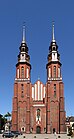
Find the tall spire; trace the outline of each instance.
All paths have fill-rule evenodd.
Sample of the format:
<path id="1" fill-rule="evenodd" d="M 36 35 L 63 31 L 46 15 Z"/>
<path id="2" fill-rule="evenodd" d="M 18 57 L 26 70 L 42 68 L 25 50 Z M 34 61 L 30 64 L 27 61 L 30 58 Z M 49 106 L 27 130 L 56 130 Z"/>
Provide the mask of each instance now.
<path id="1" fill-rule="evenodd" d="M 54 21 L 52 24 L 52 42 L 55 42 L 54 31 Z"/>
<path id="2" fill-rule="evenodd" d="M 22 36 L 22 43 L 26 43 L 26 30 L 25 21 L 23 25 Z"/>

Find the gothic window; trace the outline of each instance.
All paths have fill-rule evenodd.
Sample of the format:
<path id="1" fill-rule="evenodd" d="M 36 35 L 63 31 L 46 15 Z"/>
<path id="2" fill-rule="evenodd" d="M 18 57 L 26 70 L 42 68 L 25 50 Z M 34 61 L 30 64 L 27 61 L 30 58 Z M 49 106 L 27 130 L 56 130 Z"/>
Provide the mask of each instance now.
<path id="1" fill-rule="evenodd" d="M 34 100 L 34 87 L 32 87 L 32 97 Z"/>
<path id="2" fill-rule="evenodd" d="M 40 109 L 37 109 L 37 117 L 39 121 L 40 113 Z"/>
<path id="3" fill-rule="evenodd" d="M 30 77 L 29 76 L 29 69 L 27 67 L 26 72 L 26 78 Z"/>
<path id="4" fill-rule="evenodd" d="M 21 90 L 24 91 L 24 86 L 25 85 L 21 84 Z"/>
<path id="5" fill-rule="evenodd" d="M 22 67 L 21 70 L 21 77 L 24 78 L 24 67 Z"/>
<path id="6" fill-rule="evenodd" d="M 24 95 L 23 90 L 21 93 L 21 96 L 23 99 Z"/>
<path id="7" fill-rule="evenodd" d="M 54 77 L 56 77 L 56 66 L 54 66 Z"/>
<path id="8" fill-rule="evenodd" d="M 19 78 L 19 69 L 17 69 L 17 78 Z"/>
<path id="9" fill-rule="evenodd" d="M 51 69 L 49 67 L 49 77 L 51 77 Z"/>
<path id="10" fill-rule="evenodd" d="M 58 68 L 58 77 L 60 77 L 60 68 Z"/>
<path id="11" fill-rule="evenodd" d="M 23 93 L 24 89 L 24 85 L 22 83 L 21 86 L 21 96 L 23 99 L 24 95 L 24 91 Z"/>
<path id="12" fill-rule="evenodd" d="M 54 97 L 56 97 L 56 84 L 54 84 Z"/>

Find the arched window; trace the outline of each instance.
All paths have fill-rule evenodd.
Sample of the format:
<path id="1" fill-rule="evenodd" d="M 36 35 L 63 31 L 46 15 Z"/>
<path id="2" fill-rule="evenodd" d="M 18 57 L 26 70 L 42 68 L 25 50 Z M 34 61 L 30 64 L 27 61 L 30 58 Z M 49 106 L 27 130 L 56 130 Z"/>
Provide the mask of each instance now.
<path id="1" fill-rule="evenodd" d="M 26 72 L 26 78 L 30 77 L 29 76 L 29 69 L 27 67 Z"/>
<path id="2" fill-rule="evenodd" d="M 58 68 L 58 77 L 60 77 L 60 68 Z"/>
<path id="3" fill-rule="evenodd" d="M 19 69 L 17 69 L 17 78 L 19 78 Z"/>
<path id="4" fill-rule="evenodd" d="M 21 70 L 21 77 L 24 78 L 24 67 L 22 67 Z"/>
<path id="5" fill-rule="evenodd" d="M 25 85 L 21 84 L 21 96 L 23 99 L 24 95 L 24 86 Z"/>
<path id="6" fill-rule="evenodd" d="M 56 49 L 56 47 L 53 47 L 53 51 L 57 50 Z"/>
<path id="7" fill-rule="evenodd" d="M 54 97 L 56 97 L 56 84 L 54 84 Z"/>
<path id="8" fill-rule="evenodd" d="M 54 66 L 54 77 L 56 77 L 56 66 Z"/>
<path id="9" fill-rule="evenodd" d="M 24 91 L 24 86 L 25 85 L 21 84 L 21 90 Z"/>
<path id="10" fill-rule="evenodd" d="M 39 121 L 40 113 L 40 109 L 37 109 L 37 117 Z"/>
<path id="11" fill-rule="evenodd" d="M 51 69 L 49 67 L 49 77 L 51 77 Z"/>

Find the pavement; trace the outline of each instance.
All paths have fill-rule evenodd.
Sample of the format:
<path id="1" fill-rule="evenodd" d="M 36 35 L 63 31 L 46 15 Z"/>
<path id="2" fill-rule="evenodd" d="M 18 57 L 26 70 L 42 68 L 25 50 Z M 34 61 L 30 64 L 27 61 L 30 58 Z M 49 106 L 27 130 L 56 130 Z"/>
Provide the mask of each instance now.
<path id="1" fill-rule="evenodd" d="M 70 137 L 65 134 L 55 134 L 57 135 L 51 134 L 26 134 L 22 136 L 24 137 L 22 138 L 29 139 L 71 139 L 71 137 Z M 19 139 L 21 139 L 20 137 Z"/>
<path id="2" fill-rule="evenodd" d="M 55 134 L 57 135 L 51 134 L 22 134 L 24 135 L 20 135 L 15 139 L 72 139 L 73 138 L 74 139 L 74 137 L 67 136 L 66 134 Z M 0 139 L 3 139 L 2 135 L 0 133 Z M 7 137 L 6 139 L 8 139 Z M 13 139 L 14 139 L 14 138 L 13 137 Z"/>

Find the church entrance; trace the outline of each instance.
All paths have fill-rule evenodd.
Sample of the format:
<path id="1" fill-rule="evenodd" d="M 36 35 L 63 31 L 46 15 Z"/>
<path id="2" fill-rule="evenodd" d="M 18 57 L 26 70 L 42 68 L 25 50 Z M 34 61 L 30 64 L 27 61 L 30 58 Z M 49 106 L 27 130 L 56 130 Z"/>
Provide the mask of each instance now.
<path id="1" fill-rule="evenodd" d="M 41 128 L 42 127 L 38 126 L 36 128 L 36 133 L 39 134 L 41 133 Z"/>
<path id="2" fill-rule="evenodd" d="M 55 128 L 53 128 L 53 133 L 55 133 Z"/>
<path id="3" fill-rule="evenodd" d="M 25 132 L 25 127 L 21 127 L 21 131 L 24 132 Z"/>

